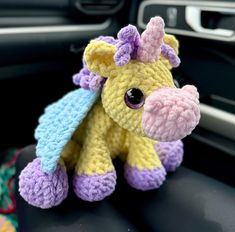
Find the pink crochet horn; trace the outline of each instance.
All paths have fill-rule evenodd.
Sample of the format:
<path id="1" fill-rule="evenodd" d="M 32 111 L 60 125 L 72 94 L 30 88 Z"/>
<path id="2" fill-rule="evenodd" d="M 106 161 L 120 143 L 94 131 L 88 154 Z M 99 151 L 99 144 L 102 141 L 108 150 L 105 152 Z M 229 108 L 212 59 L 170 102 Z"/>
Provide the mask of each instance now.
<path id="1" fill-rule="evenodd" d="M 146 63 L 148 62 L 152 62 L 155 60 L 159 59 L 159 57 L 161 53 L 161 46 L 163 42 L 163 38 L 165 33 L 164 30 L 164 25 L 165 27 L 164 21 L 161 17 L 157 16 L 150 19 L 146 29 L 141 35 L 140 45 L 137 52 L 137 59 L 141 61 Z"/>

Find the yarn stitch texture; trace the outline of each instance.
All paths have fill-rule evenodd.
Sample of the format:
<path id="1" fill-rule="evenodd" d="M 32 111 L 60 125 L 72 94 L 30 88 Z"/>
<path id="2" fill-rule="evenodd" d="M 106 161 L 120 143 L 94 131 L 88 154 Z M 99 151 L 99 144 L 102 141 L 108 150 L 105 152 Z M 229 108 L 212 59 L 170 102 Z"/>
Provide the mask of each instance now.
<path id="1" fill-rule="evenodd" d="M 92 92 L 82 89 L 77 90 L 73 91 L 57 102 L 49 106 L 45 110 L 45 114 L 40 117 L 39 121 L 39 125 L 35 132 L 35 137 L 37 141 L 36 154 L 41 160 L 41 166 L 42 170 L 48 173 L 55 171 L 61 152 L 73 133 L 89 111 L 96 100 L 97 100 L 98 94 L 97 92 Z"/>
<path id="2" fill-rule="evenodd" d="M 159 188 L 166 178 L 166 171 L 173 171 L 182 163 L 183 153 L 183 146 L 180 140 L 192 132 L 200 120 L 199 101 L 199 95 L 195 87 L 188 85 L 178 89 L 175 87 L 170 70 L 180 64 L 180 60 L 178 56 L 178 41 L 172 36 L 165 34 L 163 18 L 155 17 L 150 20 L 145 31 L 140 35 L 135 26 L 129 25 L 119 31 L 117 38 L 102 36 L 90 41 L 84 52 L 83 61 L 83 67 L 79 73 L 73 76 L 73 82 L 81 88 L 65 95 L 62 99 L 46 108 L 44 115 L 39 120 L 39 125 L 36 130 L 35 137 L 38 141 L 36 151 L 37 158 L 24 169 L 19 177 L 20 195 L 29 203 L 40 208 L 49 208 L 60 204 L 67 195 L 68 189 L 68 180 L 66 172 L 73 170 L 73 188 L 76 195 L 86 201 L 99 201 L 110 195 L 115 189 L 117 175 L 112 160 L 118 156 L 125 162 L 124 171 L 124 176 L 131 187 L 144 191 Z M 130 106 L 135 103 L 135 107 Z"/>

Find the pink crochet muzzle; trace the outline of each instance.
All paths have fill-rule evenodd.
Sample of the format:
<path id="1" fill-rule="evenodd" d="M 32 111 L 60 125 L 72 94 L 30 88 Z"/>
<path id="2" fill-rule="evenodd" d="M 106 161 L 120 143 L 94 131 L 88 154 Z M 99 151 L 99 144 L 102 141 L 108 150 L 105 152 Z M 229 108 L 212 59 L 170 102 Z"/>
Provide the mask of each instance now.
<path id="1" fill-rule="evenodd" d="M 149 137 L 155 140 L 160 141 L 175 141 L 183 138 L 191 133 L 198 123 L 200 118 L 199 101 L 199 95 L 196 88 L 191 85 L 185 85 L 182 89 L 172 88 L 162 88 L 158 90 L 153 92 L 150 96 L 146 98 L 144 108 L 142 119 L 142 125 L 144 133 Z"/>

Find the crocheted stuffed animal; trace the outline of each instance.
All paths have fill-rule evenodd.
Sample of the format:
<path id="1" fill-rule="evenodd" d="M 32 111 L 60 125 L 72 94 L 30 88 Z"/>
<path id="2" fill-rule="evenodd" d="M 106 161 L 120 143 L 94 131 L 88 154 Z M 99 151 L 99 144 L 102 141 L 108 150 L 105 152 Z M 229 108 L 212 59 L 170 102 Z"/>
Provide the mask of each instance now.
<path id="1" fill-rule="evenodd" d="M 66 198 L 68 191 L 68 180 L 66 171 L 74 169 L 73 188 L 77 196 L 86 201 L 98 201 L 103 199 L 114 191 L 116 183 L 116 172 L 111 160 L 118 155 L 125 163 L 125 178 L 132 187 L 144 191 L 158 188 L 165 179 L 166 171 L 173 171 L 181 164 L 183 153 L 183 146 L 180 140 L 191 132 L 199 122 L 200 115 L 199 106 L 199 94 L 194 86 L 187 85 L 180 89 L 175 87 L 170 69 L 179 65 L 180 61 L 177 55 L 178 51 L 178 42 L 173 36 L 164 34 L 164 20 L 159 17 L 155 17 L 150 20 L 145 31 L 140 35 L 135 27 L 130 25 L 120 30 L 116 39 L 102 36 L 90 42 L 84 51 L 84 68 L 73 77 L 74 83 L 82 87 L 69 93 L 57 102 L 47 107 L 44 114 L 39 120 L 35 135 L 37 142 L 36 152 L 37 158 L 27 165 L 19 177 L 19 190 L 22 197 L 29 203 L 37 207 L 46 208 L 58 205 Z"/>

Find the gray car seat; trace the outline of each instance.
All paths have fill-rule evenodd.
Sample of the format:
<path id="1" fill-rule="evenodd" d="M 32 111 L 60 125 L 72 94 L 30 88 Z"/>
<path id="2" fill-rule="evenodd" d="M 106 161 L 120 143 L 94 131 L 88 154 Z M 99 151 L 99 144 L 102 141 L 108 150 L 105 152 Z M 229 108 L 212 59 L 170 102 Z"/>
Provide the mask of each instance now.
<path id="1" fill-rule="evenodd" d="M 60 206 L 50 209 L 45 210 L 33 207 L 29 205 L 16 193 L 17 203 L 17 212 L 19 220 L 19 232 L 25 232 L 100 232 L 144 231 L 175 232 L 235 232 L 235 189 L 204 175 L 181 166 L 174 174 L 168 174 L 167 179 L 160 189 L 146 192 L 137 191 L 127 185 L 123 176 L 122 162 L 115 161 L 118 177 L 116 190 L 111 196 L 100 202 L 91 203 L 82 201 L 77 198 L 71 189 L 68 197 Z M 35 156 L 34 146 L 29 146 L 23 150 L 17 164 L 17 175 Z"/>

